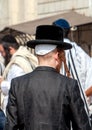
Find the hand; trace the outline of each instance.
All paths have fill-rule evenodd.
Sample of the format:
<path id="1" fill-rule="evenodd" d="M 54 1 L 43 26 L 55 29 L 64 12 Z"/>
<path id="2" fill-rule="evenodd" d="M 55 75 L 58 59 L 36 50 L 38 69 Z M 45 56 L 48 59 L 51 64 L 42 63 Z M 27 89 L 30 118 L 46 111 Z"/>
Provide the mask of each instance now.
<path id="1" fill-rule="evenodd" d="M 0 76 L 0 84 L 1 84 L 3 80 L 4 80 L 2 76 Z"/>

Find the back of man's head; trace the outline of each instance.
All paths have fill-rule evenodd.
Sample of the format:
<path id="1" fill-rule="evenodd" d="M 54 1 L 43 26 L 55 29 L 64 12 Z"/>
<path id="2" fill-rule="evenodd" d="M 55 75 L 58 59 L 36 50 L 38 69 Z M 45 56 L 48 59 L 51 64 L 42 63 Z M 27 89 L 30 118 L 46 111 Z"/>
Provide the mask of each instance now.
<path id="1" fill-rule="evenodd" d="M 6 34 L 3 38 L 2 36 L 1 43 L 2 44 L 4 44 L 2 45 L 7 44 L 7 46 L 11 46 L 15 49 L 17 50 L 19 47 L 19 45 L 15 37 L 10 34 L 7 35 Z"/>
<path id="2" fill-rule="evenodd" d="M 2 39 L 2 41 L 12 43 L 16 43 L 17 42 L 15 38 L 13 37 L 15 36 L 13 36 L 9 34 L 10 35 L 5 35 Z"/>

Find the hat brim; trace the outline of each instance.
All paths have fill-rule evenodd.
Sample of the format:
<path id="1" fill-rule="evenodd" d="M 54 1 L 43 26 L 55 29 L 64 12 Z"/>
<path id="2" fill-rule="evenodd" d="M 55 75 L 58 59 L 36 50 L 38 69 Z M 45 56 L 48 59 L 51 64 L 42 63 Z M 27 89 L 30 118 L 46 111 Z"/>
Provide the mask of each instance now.
<path id="1" fill-rule="evenodd" d="M 72 45 L 68 43 L 60 41 L 52 40 L 45 40 L 41 39 L 43 40 L 32 40 L 27 42 L 27 46 L 34 49 L 36 45 L 41 44 L 49 44 L 56 45 L 65 50 L 71 49 L 72 47 Z"/>

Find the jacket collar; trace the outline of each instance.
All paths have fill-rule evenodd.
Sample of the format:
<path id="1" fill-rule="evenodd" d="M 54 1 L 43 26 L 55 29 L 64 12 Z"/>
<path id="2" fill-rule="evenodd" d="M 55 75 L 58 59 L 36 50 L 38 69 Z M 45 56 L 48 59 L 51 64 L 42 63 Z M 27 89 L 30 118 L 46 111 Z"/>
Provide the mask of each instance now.
<path id="1" fill-rule="evenodd" d="M 57 72 L 55 68 L 47 66 L 39 66 L 34 70 L 42 71 L 46 71 L 44 70 L 49 71 L 53 71 Z"/>

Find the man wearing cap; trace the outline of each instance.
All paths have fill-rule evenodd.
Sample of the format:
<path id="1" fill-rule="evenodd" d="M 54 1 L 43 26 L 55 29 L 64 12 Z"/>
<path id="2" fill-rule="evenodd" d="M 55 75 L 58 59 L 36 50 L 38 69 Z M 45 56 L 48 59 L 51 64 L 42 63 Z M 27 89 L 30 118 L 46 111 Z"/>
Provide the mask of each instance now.
<path id="1" fill-rule="evenodd" d="M 73 130 L 91 130 L 91 126 L 88 117 L 84 108 L 84 104 L 81 98 L 79 88 L 76 80 L 66 77 L 59 73 L 62 65 L 63 60 L 64 50 L 71 49 L 72 46 L 68 43 L 63 42 L 63 31 L 64 30 L 59 27 L 51 25 L 41 25 L 36 28 L 36 40 L 32 40 L 27 43 L 27 47 L 35 48 L 35 52 L 37 56 L 39 66 L 32 72 L 23 76 L 18 77 L 13 79 L 11 82 L 11 87 L 9 93 L 9 98 L 7 108 L 7 119 L 6 121 L 5 130 L 71 130 L 71 122 Z"/>
<path id="2" fill-rule="evenodd" d="M 85 107 L 90 107 L 86 109 L 89 109 L 92 114 L 92 110 L 90 108 L 92 107 L 88 106 L 88 103 L 87 105 L 86 101 L 85 97 L 87 96 L 89 96 L 89 101 L 88 99 L 89 104 L 92 104 L 92 90 L 91 92 L 92 88 L 92 78 L 90 78 L 92 74 L 91 67 L 92 69 L 91 65 L 92 67 L 92 60 L 81 47 L 76 44 L 76 43 L 69 40 L 69 35 L 71 31 L 71 27 L 69 23 L 66 19 L 64 19 L 60 18 L 62 19 L 58 19 L 52 23 L 54 24 L 52 25 L 58 26 L 64 29 L 64 41 L 70 43 L 72 45 L 72 49 L 67 51 L 65 51 L 66 57 L 66 61 L 69 68 L 70 74 L 71 72 L 71 77 L 75 79 L 77 79 L 78 83 L 80 87 L 81 94 L 83 98 L 85 101 Z M 61 69 L 61 74 L 62 72 L 65 76 L 65 72 L 64 69 Z M 85 95 L 86 93 L 86 96 Z"/>
<path id="3" fill-rule="evenodd" d="M 84 90 L 88 88 L 90 86 L 92 85 L 92 84 L 90 85 L 87 83 L 86 82 L 87 76 L 88 76 L 87 72 L 88 72 L 91 60 L 91 59 L 80 46 L 79 47 L 76 43 L 69 40 L 69 36 L 71 29 L 71 27 L 69 23 L 66 19 L 59 19 L 55 21 L 54 20 L 53 24 L 62 28 L 63 28 L 65 33 L 64 34 L 64 41 L 70 43 L 72 45 L 72 49 L 68 51 L 66 51 L 66 57 L 67 63 L 70 68 L 69 69 L 73 78 L 77 79 L 73 65 L 71 58 L 71 55 L 72 55 L 73 60 L 76 67 L 77 74 L 80 80 L 81 86 L 82 86 Z M 71 50 L 71 54 L 70 53 Z"/>

